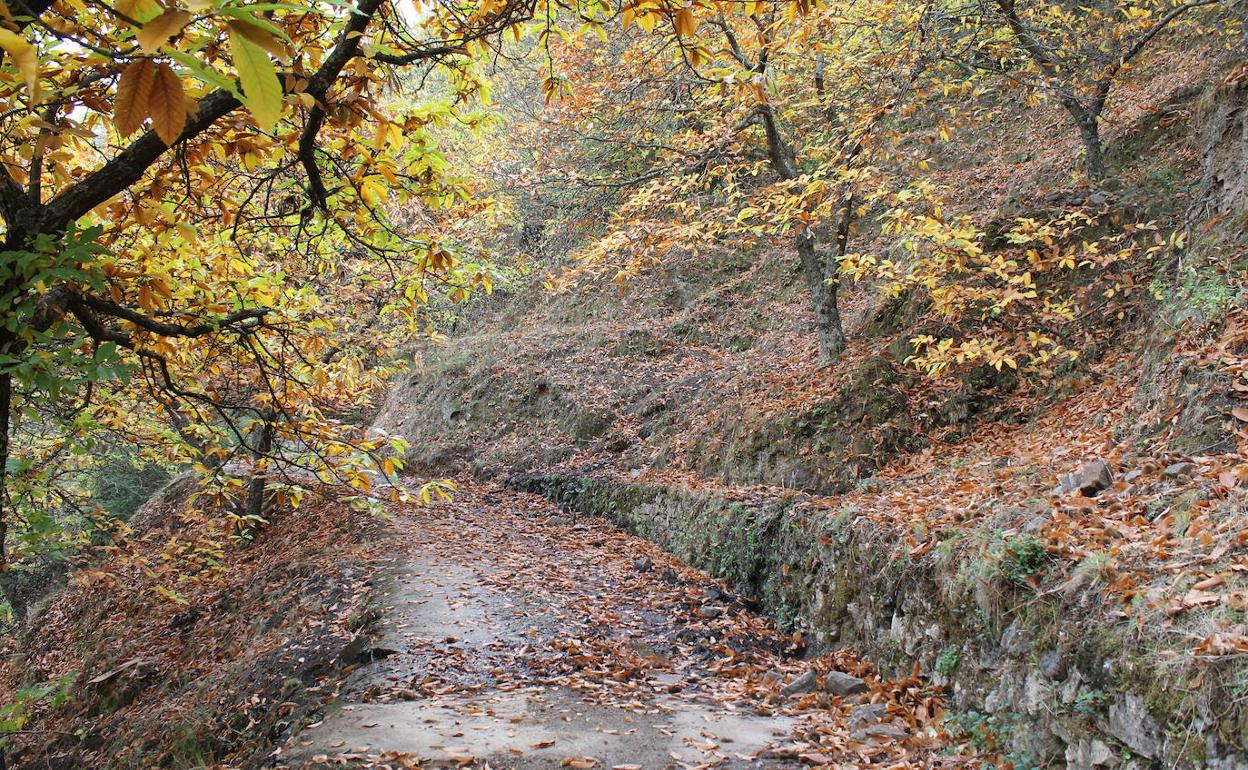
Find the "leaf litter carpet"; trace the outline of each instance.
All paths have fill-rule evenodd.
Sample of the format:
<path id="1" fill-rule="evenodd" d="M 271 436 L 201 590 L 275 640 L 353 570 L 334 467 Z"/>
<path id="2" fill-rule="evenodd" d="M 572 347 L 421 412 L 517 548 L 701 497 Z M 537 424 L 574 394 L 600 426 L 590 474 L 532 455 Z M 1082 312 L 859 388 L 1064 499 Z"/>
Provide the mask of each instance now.
<path id="1" fill-rule="evenodd" d="M 309 726 L 278 753 L 277 762 L 286 767 L 616 768 L 947 768 L 979 766 L 976 757 L 944 732 L 941 696 L 917 678 L 886 680 L 846 650 L 811 657 L 800 635 L 785 633 L 753 609 L 753 602 L 672 558 L 647 541 L 624 533 L 604 521 L 565 514 L 540 497 L 464 483 L 451 502 L 393 510 L 394 559 L 375 581 L 376 621 L 357 647 L 361 661 L 322 720 Z"/>

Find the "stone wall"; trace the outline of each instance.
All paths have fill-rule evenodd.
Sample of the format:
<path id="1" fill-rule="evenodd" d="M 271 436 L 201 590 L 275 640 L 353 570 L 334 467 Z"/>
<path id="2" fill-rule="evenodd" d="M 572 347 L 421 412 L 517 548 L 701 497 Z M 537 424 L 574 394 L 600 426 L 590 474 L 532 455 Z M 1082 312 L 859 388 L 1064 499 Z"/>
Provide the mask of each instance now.
<path id="1" fill-rule="evenodd" d="M 1009 566 L 1011 542 L 992 543 L 995 532 L 1027 532 L 1027 511 L 1007 507 L 995 512 L 990 522 L 914 557 L 897 549 L 898 534 L 845 511 L 814 509 L 803 496 L 743 501 L 727 499 L 715 492 L 623 483 L 586 475 L 535 474 L 510 478 L 510 487 L 544 495 L 574 512 L 610 518 L 624 528 L 655 541 L 686 562 L 722 577 L 785 625 L 804 630 L 814 652 L 845 643 L 889 674 L 909 673 L 917 661 L 927 677 L 947 687 L 953 707 L 952 725 L 986 748 L 996 750 L 1016 768 L 1177 768 L 1248 769 L 1248 714 L 1242 705 L 1245 664 L 1237 661 L 1196 661 L 1184 656 L 1180 638 L 1120 616 L 1117 603 L 1104 601 L 1094 581 L 1067 581 L 1064 590 L 1040 592 L 1018 583 Z M 1006 554 L 997 560 L 984 553 Z"/>

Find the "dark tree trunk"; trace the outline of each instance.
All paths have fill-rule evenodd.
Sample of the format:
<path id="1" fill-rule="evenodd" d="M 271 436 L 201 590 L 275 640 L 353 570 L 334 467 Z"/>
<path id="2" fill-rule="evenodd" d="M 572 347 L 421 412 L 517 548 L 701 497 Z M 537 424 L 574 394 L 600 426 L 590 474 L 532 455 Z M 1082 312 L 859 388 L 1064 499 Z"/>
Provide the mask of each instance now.
<path id="1" fill-rule="evenodd" d="M 837 276 L 839 265 L 833 255 L 820 256 L 813 234 L 808 226 L 798 233 L 795 240 L 803 276 L 810 294 L 819 346 L 819 359 L 821 363 L 829 363 L 835 360 L 844 349 L 846 343 L 838 308 Z M 768 154 L 772 168 L 782 178 L 788 180 L 798 179 L 800 172 L 793 151 L 785 140 L 769 105 L 764 105 L 759 112 L 767 136 Z"/>
<path id="2" fill-rule="evenodd" d="M 802 273 L 811 297 L 819 346 L 819 359 L 821 363 L 829 363 L 837 359 L 845 347 L 846 343 L 838 307 L 838 286 L 831 257 L 820 259 L 814 239 L 808 231 L 804 230 L 796 237 L 796 247 L 800 260 Z"/>
<path id="3" fill-rule="evenodd" d="M 1075 115 L 1074 117 L 1079 129 L 1085 152 L 1085 173 L 1092 182 L 1100 182 L 1105 178 L 1106 172 L 1102 143 L 1099 133 L 1099 122 L 1096 116 L 1082 116 Z"/>
<path id="4" fill-rule="evenodd" d="M 262 517 L 266 496 L 267 470 L 261 467 L 261 463 L 272 452 L 274 427 L 272 414 L 266 413 L 262 422 L 258 429 L 256 444 L 252 451 L 255 466 L 248 484 L 247 496 L 244 504 L 243 515 L 254 521 Z"/>
<path id="5" fill-rule="evenodd" d="M 8 465 L 10 450 L 10 415 L 12 404 L 12 376 L 8 373 L 0 373 L 0 571 L 8 570 L 7 543 L 8 517 L 10 512 L 8 508 Z M 10 345 L 6 334 L 4 339 L 0 339 L 0 351 L 7 351 Z"/>

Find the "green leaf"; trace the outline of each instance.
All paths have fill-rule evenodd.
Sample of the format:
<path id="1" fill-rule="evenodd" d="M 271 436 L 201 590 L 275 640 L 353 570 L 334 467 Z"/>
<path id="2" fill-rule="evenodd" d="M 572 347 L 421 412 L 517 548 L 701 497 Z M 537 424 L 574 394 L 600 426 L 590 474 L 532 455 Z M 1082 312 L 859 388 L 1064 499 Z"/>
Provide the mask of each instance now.
<path id="1" fill-rule="evenodd" d="M 275 127 L 281 115 L 283 96 L 283 90 L 275 69 L 266 51 L 253 43 L 232 27 L 229 34 L 231 52 L 235 66 L 238 71 L 243 93 L 242 102 L 252 114 L 260 130 L 270 131 Z"/>
<path id="2" fill-rule="evenodd" d="M 224 7 L 220 9 L 222 13 L 242 22 L 262 28 L 274 36 L 288 42 L 293 42 L 287 33 L 279 27 L 261 16 L 256 16 L 256 6 L 248 6 L 244 7 Z"/>
<path id="3" fill-rule="evenodd" d="M 188 68 L 192 75 L 197 79 L 206 84 L 229 92 L 243 102 L 243 96 L 236 82 L 215 69 L 205 64 L 191 54 L 179 51 L 171 51 L 164 54 Z"/>

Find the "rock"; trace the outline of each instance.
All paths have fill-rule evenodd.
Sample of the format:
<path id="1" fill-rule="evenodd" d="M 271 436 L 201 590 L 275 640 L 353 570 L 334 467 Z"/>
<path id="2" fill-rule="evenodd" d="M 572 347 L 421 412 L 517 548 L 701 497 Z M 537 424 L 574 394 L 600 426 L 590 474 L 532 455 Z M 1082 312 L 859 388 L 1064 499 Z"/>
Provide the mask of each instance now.
<path id="1" fill-rule="evenodd" d="M 1066 495 L 1071 494 L 1079 488 L 1079 483 L 1077 474 L 1071 473 L 1064 473 L 1059 475 L 1058 484 L 1052 491 L 1053 495 Z"/>
<path id="2" fill-rule="evenodd" d="M 372 660 L 376 660 L 385 658 L 401 653 L 399 649 L 383 645 L 377 645 L 369 648 L 365 654 Z"/>
<path id="3" fill-rule="evenodd" d="M 711 586 L 704 591 L 703 600 L 705 602 L 716 602 L 721 601 L 727 598 L 727 594 L 717 586 Z"/>
<path id="4" fill-rule="evenodd" d="M 863 679 L 838 671 L 830 671 L 824 679 L 824 689 L 833 695 L 840 696 L 869 692 L 870 688 Z"/>
<path id="5" fill-rule="evenodd" d="M 343 665 L 355 664 L 368 649 L 369 645 L 368 638 L 363 634 L 357 634 L 345 643 L 339 654 L 339 662 Z"/>
<path id="6" fill-rule="evenodd" d="M 1041 655 L 1039 662 L 1041 672 L 1047 679 L 1055 681 L 1063 679 L 1067 671 L 1067 665 L 1065 657 L 1059 648 L 1054 648 Z"/>
<path id="7" fill-rule="evenodd" d="M 1092 770 L 1113 765 L 1116 759 L 1113 752 L 1107 744 L 1098 740 L 1082 740 L 1077 743 L 1073 743 L 1067 746 L 1065 753 L 1067 765 L 1067 770 Z"/>
<path id="8" fill-rule="evenodd" d="M 662 579 L 668 583 L 677 584 L 681 582 L 680 578 L 674 569 L 670 567 L 665 567 L 661 573 Z"/>
<path id="9" fill-rule="evenodd" d="M 1144 698 L 1136 693 L 1127 693 L 1110 706 L 1108 718 L 1109 732 L 1136 753 L 1151 759 L 1156 759 L 1161 755 L 1162 741 L 1160 727 L 1148 712 Z"/>
<path id="10" fill-rule="evenodd" d="M 909 731 L 904 728 L 890 724 L 879 724 L 869 726 L 854 732 L 851 737 L 856 740 L 861 741 L 867 739 L 879 739 L 902 740 L 910 736 Z"/>
<path id="11" fill-rule="evenodd" d="M 554 516 L 547 517 L 547 524 L 554 526 L 567 526 L 572 523 L 572 519 L 570 517 L 559 515 Z"/>
<path id="12" fill-rule="evenodd" d="M 1082 465 L 1076 475 L 1076 487 L 1085 497 L 1093 497 L 1113 485 L 1113 475 L 1108 464 L 1102 460 L 1096 460 Z"/>
<path id="13" fill-rule="evenodd" d="M 723 612 L 720 608 L 704 605 L 698 608 L 698 615 L 703 618 L 710 619 L 719 617 Z"/>
<path id="14" fill-rule="evenodd" d="M 888 710 L 886 704 L 866 704 L 855 707 L 851 712 L 849 719 L 849 725 L 852 730 L 857 730 L 869 725 L 877 723 L 886 715 Z"/>
<path id="15" fill-rule="evenodd" d="M 1142 469 L 1136 468 L 1125 474 L 1124 481 L 1128 483 L 1132 483 L 1143 475 L 1144 471 Z"/>
<path id="16" fill-rule="evenodd" d="M 651 558 L 647 556 L 643 556 L 636 559 L 633 565 L 635 570 L 642 573 L 650 571 L 653 566 L 653 562 Z"/>
<path id="17" fill-rule="evenodd" d="M 798 677 L 781 689 L 780 694 L 783 697 L 790 697 L 796 695 L 808 693 L 816 689 L 818 683 L 816 675 L 813 671 L 808 671 Z"/>
<path id="18" fill-rule="evenodd" d="M 1191 476 L 1195 474 L 1196 468 L 1195 464 L 1190 462 L 1180 462 L 1166 466 L 1161 473 L 1164 478 L 1174 479 L 1184 475 Z"/>
<path id="19" fill-rule="evenodd" d="M 1015 621 L 1008 626 L 1002 634 L 1000 642 L 1001 649 L 1007 654 L 1018 657 L 1025 656 L 1031 646 L 1031 635 L 1021 622 Z"/>

